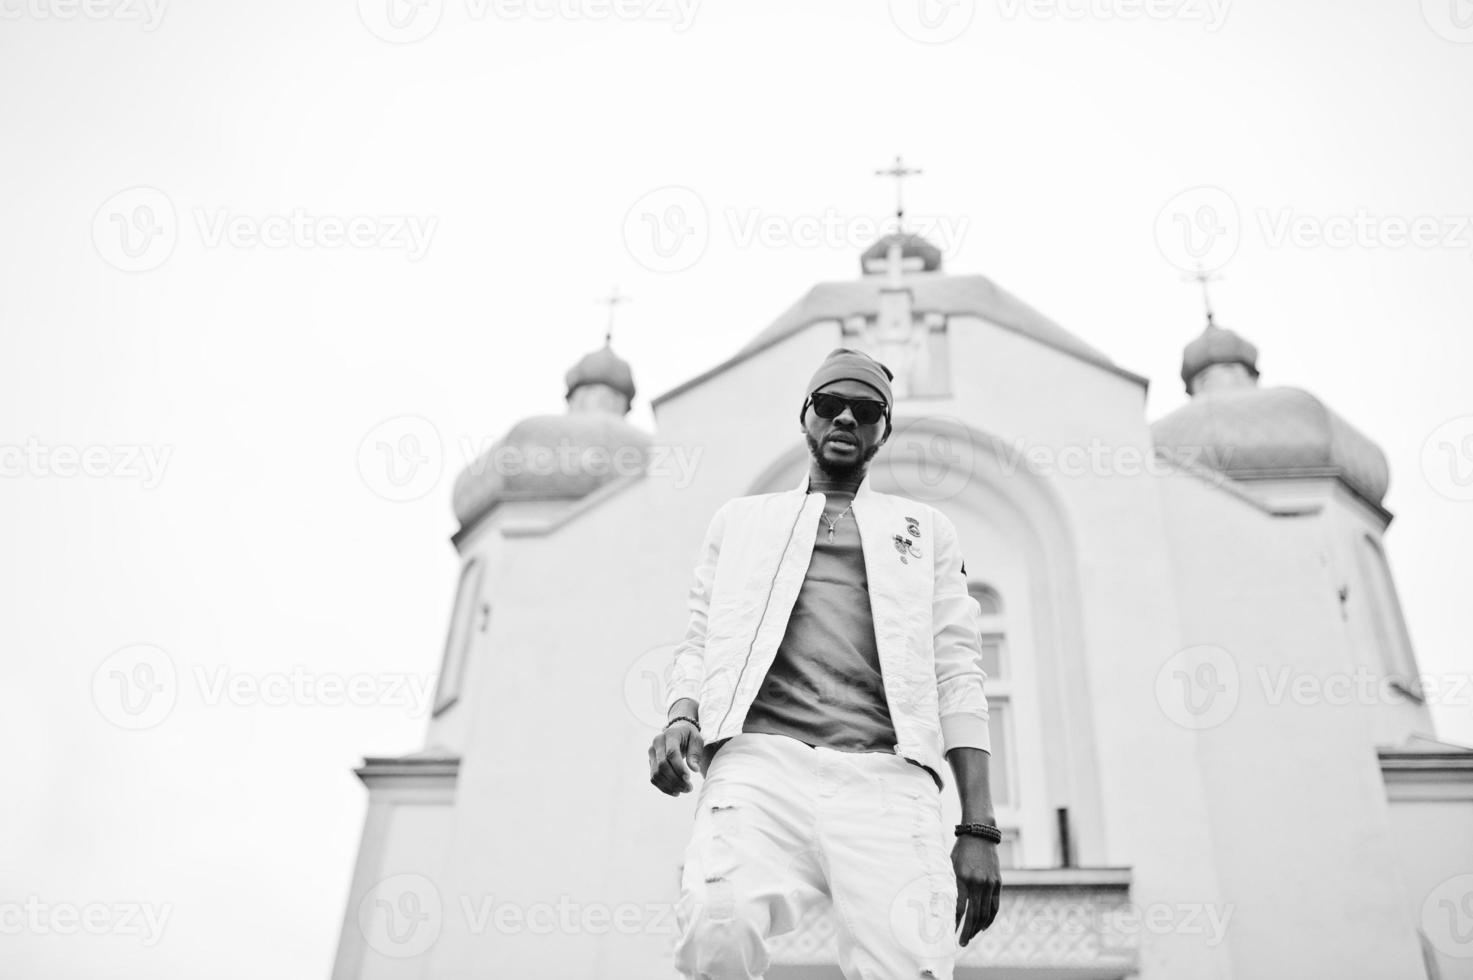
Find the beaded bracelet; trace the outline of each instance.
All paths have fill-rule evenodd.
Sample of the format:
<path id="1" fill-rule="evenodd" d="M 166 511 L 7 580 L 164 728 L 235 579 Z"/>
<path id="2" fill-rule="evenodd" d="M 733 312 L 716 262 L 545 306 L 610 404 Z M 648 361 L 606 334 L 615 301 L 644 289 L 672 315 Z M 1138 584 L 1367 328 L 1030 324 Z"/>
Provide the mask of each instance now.
<path id="1" fill-rule="evenodd" d="M 958 837 L 965 835 L 977 836 L 988 840 L 995 844 L 1001 843 L 1002 838 L 1001 831 L 996 826 L 980 823 L 965 823 L 956 825 L 955 834 Z"/>
<path id="2" fill-rule="evenodd" d="M 697 720 L 688 716 L 677 716 L 668 720 L 664 728 L 666 730 L 677 721 L 687 721 L 694 725 L 697 731 L 700 731 L 700 726 Z"/>

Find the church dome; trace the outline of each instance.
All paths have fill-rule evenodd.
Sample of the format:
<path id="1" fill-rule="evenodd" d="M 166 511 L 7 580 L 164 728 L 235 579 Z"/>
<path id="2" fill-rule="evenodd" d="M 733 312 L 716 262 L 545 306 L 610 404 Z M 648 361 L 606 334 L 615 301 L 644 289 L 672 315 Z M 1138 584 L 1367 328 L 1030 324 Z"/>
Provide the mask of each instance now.
<path id="1" fill-rule="evenodd" d="M 1174 458 L 1194 460 L 1235 479 L 1246 480 L 1309 476 L 1337 476 L 1379 506 L 1389 487 L 1389 469 L 1385 453 L 1370 439 L 1305 390 L 1291 387 L 1262 388 L 1250 386 L 1201 392 L 1188 403 L 1155 422 L 1150 428 L 1155 446 L 1173 451 Z"/>
<path id="2" fill-rule="evenodd" d="M 630 365 L 620 357 L 607 345 L 584 356 L 565 375 L 568 398 L 579 387 L 591 384 L 605 385 L 624 395 L 626 399 L 632 400 L 636 392 Z"/>
<path id="3" fill-rule="evenodd" d="M 1216 326 L 1209 311 L 1205 330 L 1184 347 L 1181 374 L 1192 400 L 1151 425 L 1153 442 L 1177 459 L 1196 462 L 1239 480 L 1318 476 L 1336 476 L 1367 499 L 1379 506 L 1389 486 L 1389 467 L 1384 453 L 1375 443 L 1308 392 L 1295 387 L 1258 387 L 1257 347 L 1232 331 Z"/>
<path id="4" fill-rule="evenodd" d="M 459 475 L 453 491 L 453 509 L 462 526 L 469 525 L 497 503 L 516 500 L 577 500 L 619 477 L 643 473 L 647 467 L 651 436 L 615 415 L 595 412 L 579 412 L 562 415 L 536 415 L 523 420 Z"/>
<path id="5" fill-rule="evenodd" d="M 886 272 L 889 249 L 894 242 L 900 244 L 903 271 L 939 271 L 942 266 L 942 254 L 939 248 L 921 236 L 913 233 L 893 232 L 880 238 L 861 254 L 861 270 L 868 275 Z"/>
<path id="6" fill-rule="evenodd" d="M 463 529 L 474 523 L 499 503 L 513 501 L 567 501 L 580 499 L 616 479 L 646 472 L 652 437 L 625 420 L 635 388 L 629 364 L 617 356 L 607 344 L 580 359 L 566 374 L 568 413 L 539 415 L 523 419 L 457 476 L 452 496 L 452 508 Z"/>
<path id="7" fill-rule="evenodd" d="M 1181 376 L 1190 393 L 1192 389 L 1192 380 L 1202 371 L 1217 364 L 1242 364 L 1253 377 L 1257 377 L 1258 348 L 1231 330 L 1218 327 L 1209 319 L 1206 330 L 1184 348 L 1181 371 Z"/>

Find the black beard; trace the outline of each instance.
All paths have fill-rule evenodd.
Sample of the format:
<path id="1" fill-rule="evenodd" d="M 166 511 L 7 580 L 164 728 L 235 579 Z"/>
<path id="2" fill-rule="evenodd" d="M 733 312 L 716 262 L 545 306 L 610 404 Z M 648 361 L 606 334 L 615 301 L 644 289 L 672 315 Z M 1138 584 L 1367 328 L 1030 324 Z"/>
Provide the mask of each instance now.
<path id="1" fill-rule="evenodd" d="M 846 463 L 837 463 L 827 460 L 822 454 L 818 443 L 814 436 L 805 429 L 805 437 L 812 456 L 825 476 L 831 479 L 841 481 L 848 480 L 865 469 L 880 447 L 875 444 L 862 451 L 854 461 Z"/>

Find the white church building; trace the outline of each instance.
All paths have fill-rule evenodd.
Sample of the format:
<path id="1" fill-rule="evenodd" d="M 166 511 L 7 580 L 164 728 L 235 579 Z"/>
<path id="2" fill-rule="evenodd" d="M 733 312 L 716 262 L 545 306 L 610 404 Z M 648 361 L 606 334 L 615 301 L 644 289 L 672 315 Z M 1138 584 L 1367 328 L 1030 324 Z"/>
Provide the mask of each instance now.
<path id="1" fill-rule="evenodd" d="M 809 466 L 796 415 L 814 366 L 835 346 L 864 348 L 895 370 L 894 433 L 870 466 L 874 488 L 932 502 L 955 522 L 982 617 L 1004 886 L 998 920 L 958 956 L 956 977 L 1103 980 L 1448 980 L 1473 977 L 1473 751 L 1437 741 L 1385 552 L 1387 459 L 1373 441 L 1304 389 L 1260 384 L 1254 344 L 1212 323 L 1184 349 L 1181 374 L 1191 401 L 1155 422 L 1145 418 L 1147 381 L 981 276 L 946 272 L 940 251 L 918 236 L 892 233 L 863 254 L 858 278 L 818 284 L 732 356 L 653 399 L 654 433 L 624 420 L 635 392 L 631 369 L 606 344 L 567 373 L 567 414 L 524 418 L 456 481 L 460 577 L 424 750 L 363 763 L 369 806 L 336 956 L 335 980 L 514 977 L 554 980 L 673 979 L 674 906 L 695 793 L 671 799 L 649 785 L 646 748 L 663 721 L 661 677 L 684 626 L 697 549 L 712 513 L 729 497 L 793 488 Z M 774 942 L 773 978 L 837 978 L 830 917 L 817 915 Z M 948 779 L 946 823 L 960 813 Z"/>

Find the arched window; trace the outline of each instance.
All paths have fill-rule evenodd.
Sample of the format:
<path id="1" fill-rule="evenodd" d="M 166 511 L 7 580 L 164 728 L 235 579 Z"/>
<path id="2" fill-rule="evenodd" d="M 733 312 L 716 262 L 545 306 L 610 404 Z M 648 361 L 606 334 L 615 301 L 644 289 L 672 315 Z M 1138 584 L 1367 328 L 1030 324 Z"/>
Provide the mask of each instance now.
<path id="1" fill-rule="evenodd" d="M 1369 534 L 1361 536 L 1358 542 L 1357 556 L 1363 587 L 1366 591 L 1363 601 L 1380 658 L 1381 668 L 1387 680 L 1398 682 L 1397 686 L 1414 699 L 1421 700 L 1422 694 L 1409 636 L 1386 558 L 1381 547 Z"/>
<path id="2" fill-rule="evenodd" d="M 483 567 L 479 560 L 473 559 L 464 566 L 460 578 L 445 647 L 433 713 L 437 715 L 454 704 L 459 698 L 464 677 L 467 656 L 478 613 L 480 585 Z M 483 610 L 489 614 L 489 605 Z"/>
<path id="3" fill-rule="evenodd" d="M 1001 599 L 996 590 L 989 586 L 979 583 L 973 583 L 969 588 L 970 593 L 978 602 L 983 616 L 1000 615 L 1002 611 Z"/>
<path id="4" fill-rule="evenodd" d="M 992 794 L 998 825 L 1004 836 L 998 852 L 1003 867 L 1015 867 L 1019 827 L 1013 676 L 1011 669 L 1003 602 L 996 589 L 982 582 L 972 582 L 967 589 L 982 611 L 980 640 L 986 677 L 985 690 L 988 702 L 991 746 L 989 769 Z"/>

